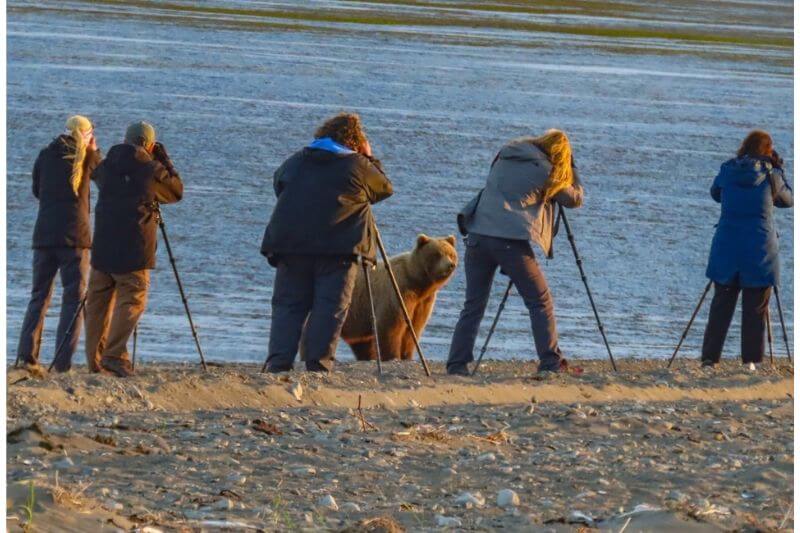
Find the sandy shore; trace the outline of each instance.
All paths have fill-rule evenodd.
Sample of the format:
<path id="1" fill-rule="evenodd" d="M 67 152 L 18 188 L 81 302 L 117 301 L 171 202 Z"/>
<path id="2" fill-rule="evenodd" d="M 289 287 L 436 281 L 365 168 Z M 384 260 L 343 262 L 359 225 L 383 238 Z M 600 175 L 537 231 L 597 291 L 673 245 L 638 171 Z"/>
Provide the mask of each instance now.
<path id="1" fill-rule="evenodd" d="M 33 531 L 165 530 L 245 530 L 422 531 L 448 527 L 466 530 L 570 531 L 588 527 L 617 532 L 661 528 L 689 531 L 793 529 L 793 372 L 785 365 L 749 373 L 733 362 L 714 370 L 700 369 L 696 361 L 677 360 L 675 370 L 665 371 L 663 361 L 619 361 L 620 373 L 611 373 L 606 362 L 580 362 L 586 374 L 536 379 L 532 362 L 488 362 L 477 378 L 445 377 L 441 364 L 433 364 L 434 378 L 426 378 L 417 363 L 386 363 L 382 379 L 376 376 L 374 363 L 342 363 L 331 377 L 296 372 L 282 376 L 261 375 L 253 365 L 212 366 L 206 374 L 194 365 L 147 365 L 129 380 L 87 374 L 82 367 L 67 375 L 33 379 L 20 370 L 8 369 L 8 466 L 7 528 L 19 531 L 29 516 L 23 509 L 34 487 Z"/>

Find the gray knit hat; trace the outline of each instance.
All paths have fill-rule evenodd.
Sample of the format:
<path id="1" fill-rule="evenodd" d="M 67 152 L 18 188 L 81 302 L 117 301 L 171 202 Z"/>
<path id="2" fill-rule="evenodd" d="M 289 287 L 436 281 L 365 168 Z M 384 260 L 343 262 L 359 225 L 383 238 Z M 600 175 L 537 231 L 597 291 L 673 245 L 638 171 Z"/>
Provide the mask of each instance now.
<path id="1" fill-rule="evenodd" d="M 156 135 L 154 127 L 148 123 L 141 121 L 129 125 L 126 131 L 125 138 L 125 142 L 138 145 L 147 146 L 155 142 L 156 140 Z"/>

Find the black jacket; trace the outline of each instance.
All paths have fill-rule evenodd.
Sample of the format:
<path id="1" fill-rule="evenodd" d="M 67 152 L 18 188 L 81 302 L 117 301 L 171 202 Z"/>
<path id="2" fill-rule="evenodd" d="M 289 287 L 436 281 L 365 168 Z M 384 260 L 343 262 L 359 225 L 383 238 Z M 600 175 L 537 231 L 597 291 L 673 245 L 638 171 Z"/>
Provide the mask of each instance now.
<path id="1" fill-rule="evenodd" d="M 127 273 L 156 267 L 157 220 L 151 208 L 153 201 L 161 204 L 178 202 L 183 196 L 183 184 L 177 173 L 171 174 L 161 162 L 155 161 L 149 153 L 141 147 L 129 144 L 120 144 L 111 148 L 107 156 L 95 171 L 94 178 L 100 192 L 95 210 L 95 230 L 91 261 L 92 267 L 103 272 L 112 273 Z"/>
<path id="2" fill-rule="evenodd" d="M 342 154 L 319 149 L 304 148 L 287 159 L 274 174 L 274 186 L 277 202 L 262 241 L 261 252 L 274 265 L 276 256 L 292 254 L 303 255 L 326 255 L 363 256 L 371 260 L 375 258 L 375 246 L 373 232 L 374 221 L 370 206 L 392 195 L 392 184 L 382 171 L 379 161 L 356 153 Z"/>
<path id="3" fill-rule="evenodd" d="M 74 140 L 66 135 L 61 135 L 53 140 L 48 146 L 41 151 L 34 164 L 32 175 L 32 193 L 39 201 L 39 209 L 33 236 L 33 248 L 65 247 L 78 248 L 90 248 L 92 243 L 89 217 L 90 205 L 90 178 L 101 157 L 99 151 L 87 151 L 84 163 L 84 172 L 77 196 L 73 190 L 71 181 L 72 169 L 72 160 L 63 158 L 74 151 Z"/>

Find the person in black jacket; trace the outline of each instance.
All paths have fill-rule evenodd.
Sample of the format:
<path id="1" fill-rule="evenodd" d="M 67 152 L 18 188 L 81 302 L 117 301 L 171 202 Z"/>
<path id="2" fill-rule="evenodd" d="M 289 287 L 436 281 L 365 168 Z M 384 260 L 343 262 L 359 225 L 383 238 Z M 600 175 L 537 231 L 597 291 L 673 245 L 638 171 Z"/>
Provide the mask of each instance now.
<path id="1" fill-rule="evenodd" d="M 67 339 L 67 329 L 80 304 L 86 285 L 86 275 L 89 267 L 88 250 L 91 246 L 89 219 L 90 178 L 101 157 L 96 144 L 93 125 L 88 118 L 76 114 L 67 120 L 65 132 L 54 139 L 37 157 L 33 170 L 33 195 L 39 202 L 39 209 L 33 236 L 33 283 L 31 297 L 23 323 L 16 358 L 34 373 L 42 373 L 38 363 L 42 332 L 56 274 L 60 271 L 63 296 L 55 346 L 63 346 L 60 353 L 55 353 L 57 372 L 70 370 L 73 355 L 78 343 L 82 322 L 78 315 Z"/>
<path id="2" fill-rule="evenodd" d="M 156 210 L 158 204 L 179 202 L 183 194 L 183 184 L 162 144 L 156 142 L 155 130 L 149 123 L 139 122 L 128 126 L 124 143 L 111 148 L 106 158 L 95 170 L 95 180 L 100 191 L 95 211 L 95 236 L 92 248 L 91 268 L 87 300 L 86 351 L 89 368 L 94 372 L 107 372 L 126 378 L 133 373 L 127 350 L 127 342 L 145 309 L 149 284 L 149 270 L 155 268 L 158 224 Z"/>
<path id="3" fill-rule="evenodd" d="M 329 119 L 316 131 L 314 141 L 285 161 L 274 174 L 274 189 L 277 201 L 262 242 L 261 252 L 277 270 L 273 289 L 271 330 L 267 366 L 269 372 L 280 372 L 292 369 L 305 323 L 304 349 L 307 371 L 332 371 L 338 339 L 349 308 L 357 271 L 357 258 L 375 261 L 374 221 L 370 206 L 392 195 L 392 184 L 383 172 L 379 161 L 373 157 L 358 115 L 343 113 Z"/>

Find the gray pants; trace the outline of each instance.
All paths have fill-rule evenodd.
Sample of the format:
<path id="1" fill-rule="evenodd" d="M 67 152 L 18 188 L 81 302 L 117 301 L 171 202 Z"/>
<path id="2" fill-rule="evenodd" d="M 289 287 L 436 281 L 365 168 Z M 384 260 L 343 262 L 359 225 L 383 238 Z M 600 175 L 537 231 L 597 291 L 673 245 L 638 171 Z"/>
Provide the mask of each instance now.
<path id="1" fill-rule="evenodd" d="M 495 273 L 499 265 L 503 273 L 507 274 L 521 296 L 529 312 L 535 345 L 541 369 L 554 370 L 558 368 L 563 357 L 559 348 L 552 298 L 546 281 L 528 241 L 503 239 L 470 233 L 466 239 L 465 266 L 467 287 L 464 306 L 455 329 L 447 363 L 448 367 L 466 364 L 474 359 L 473 352 L 480 324 L 487 306 Z"/>
<path id="2" fill-rule="evenodd" d="M 292 255 L 279 258 L 273 290 L 271 330 L 269 342 L 268 369 L 272 371 L 282 371 L 291 369 L 298 351 L 300 339 L 305 324 L 304 348 L 306 368 L 313 371 L 332 371 L 339 337 L 350 305 L 357 272 L 357 263 L 350 258 Z"/>
<path id="3" fill-rule="evenodd" d="M 44 321 L 51 298 L 56 274 L 60 271 L 63 292 L 61 309 L 56 339 L 56 347 L 64 340 L 69 325 L 78 308 L 86 287 L 86 275 L 89 268 L 88 249 L 59 247 L 33 249 L 33 282 L 31 296 L 23 323 L 17 353 L 20 362 L 32 364 L 38 363 Z M 71 367 L 72 357 L 77 347 L 82 325 L 82 316 L 78 316 L 72 329 L 60 353 L 53 356 L 57 358 L 56 370 L 65 371 Z"/>

